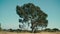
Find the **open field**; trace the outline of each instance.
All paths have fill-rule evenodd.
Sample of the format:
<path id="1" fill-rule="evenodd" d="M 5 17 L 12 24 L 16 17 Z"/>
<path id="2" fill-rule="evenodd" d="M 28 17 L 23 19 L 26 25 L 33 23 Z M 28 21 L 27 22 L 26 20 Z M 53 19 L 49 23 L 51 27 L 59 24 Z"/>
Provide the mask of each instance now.
<path id="1" fill-rule="evenodd" d="M 0 32 L 0 34 L 60 34 L 60 32 L 46 32 L 34 33 L 30 33 L 26 32 L 22 33 L 12 32 Z"/>

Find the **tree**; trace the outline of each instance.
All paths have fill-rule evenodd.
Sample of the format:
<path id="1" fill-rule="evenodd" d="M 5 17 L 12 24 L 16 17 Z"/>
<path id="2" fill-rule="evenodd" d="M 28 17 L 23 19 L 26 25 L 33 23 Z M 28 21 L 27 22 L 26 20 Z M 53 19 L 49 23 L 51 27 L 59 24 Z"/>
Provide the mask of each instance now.
<path id="1" fill-rule="evenodd" d="M 9 31 L 12 32 L 13 32 L 13 29 L 10 28 Z"/>
<path id="2" fill-rule="evenodd" d="M 53 31 L 49 28 L 47 28 L 43 31 L 47 31 L 50 32 Z"/>
<path id="3" fill-rule="evenodd" d="M 47 14 L 42 11 L 39 7 L 34 5 L 35 4 L 29 3 L 28 4 L 24 4 L 24 5 L 20 7 L 21 6 L 16 6 L 16 11 L 20 18 L 23 18 L 18 21 L 23 24 L 26 23 L 31 24 L 31 27 L 33 33 L 38 27 L 38 26 L 43 28 L 44 26 L 46 29 L 48 22 L 49 21 L 45 18 L 47 18 Z M 27 22 L 31 21 L 30 22 L 30 23 Z"/>
<path id="4" fill-rule="evenodd" d="M 55 31 L 53 32 L 58 31 L 60 30 L 56 28 L 55 28 L 51 30 Z"/>

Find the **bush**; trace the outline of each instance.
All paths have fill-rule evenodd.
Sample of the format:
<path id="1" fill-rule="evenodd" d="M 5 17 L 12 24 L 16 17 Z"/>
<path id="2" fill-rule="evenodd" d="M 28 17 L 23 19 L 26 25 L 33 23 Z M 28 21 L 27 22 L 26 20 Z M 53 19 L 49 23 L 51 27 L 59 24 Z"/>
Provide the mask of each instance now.
<path id="1" fill-rule="evenodd" d="M 53 32 L 59 31 L 59 29 L 55 28 L 51 30 L 55 31 Z"/>
<path id="2" fill-rule="evenodd" d="M 51 30 L 52 29 L 48 28 L 43 31 L 46 31 L 51 32 Z"/>
<path id="3" fill-rule="evenodd" d="M 8 31 L 13 32 L 13 29 L 8 29 Z"/>

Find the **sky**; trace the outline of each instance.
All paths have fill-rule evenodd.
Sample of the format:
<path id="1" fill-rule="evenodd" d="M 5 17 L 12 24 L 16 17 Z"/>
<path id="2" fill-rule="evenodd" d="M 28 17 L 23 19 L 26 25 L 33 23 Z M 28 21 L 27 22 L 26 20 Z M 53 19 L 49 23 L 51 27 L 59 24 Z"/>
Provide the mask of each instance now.
<path id="1" fill-rule="evenodd" d="M 18 23 L 19 19 L 18 21 L 19 17 L 16 13 L 16 7 L 17 5 L 22 6 L 24 4 L 29 3 L 33 3 L 35 5 L 40 7 L 42 11 L 43 11 L 48 14 L 48 18 L 47 16 L 48 20 L 48 24 L 47 28 L 52 28 L 50 29 L 56 28 L 60 29 L 60 15 L 59 17 L 60 13 L 60 0 L 0 0 L 0 19 L 1 27 L 4 29 L 9 29 L 10 28 L 15 29 L 19 28 L 19 21 Z"/>

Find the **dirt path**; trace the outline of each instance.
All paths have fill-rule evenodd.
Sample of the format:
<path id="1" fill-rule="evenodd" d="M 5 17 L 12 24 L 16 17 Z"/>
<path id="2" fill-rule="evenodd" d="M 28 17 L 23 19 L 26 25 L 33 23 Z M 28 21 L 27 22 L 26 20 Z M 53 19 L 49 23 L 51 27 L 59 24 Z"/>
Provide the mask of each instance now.
<path id="1" fill-rule="evenodd" d="M 31 33 L 25 32 L 27 33 L 23 33 L 11 32 L 0 32 L 0 34 L 60 34 L 60 32 L 45 32 L 35 33 Z"/>

